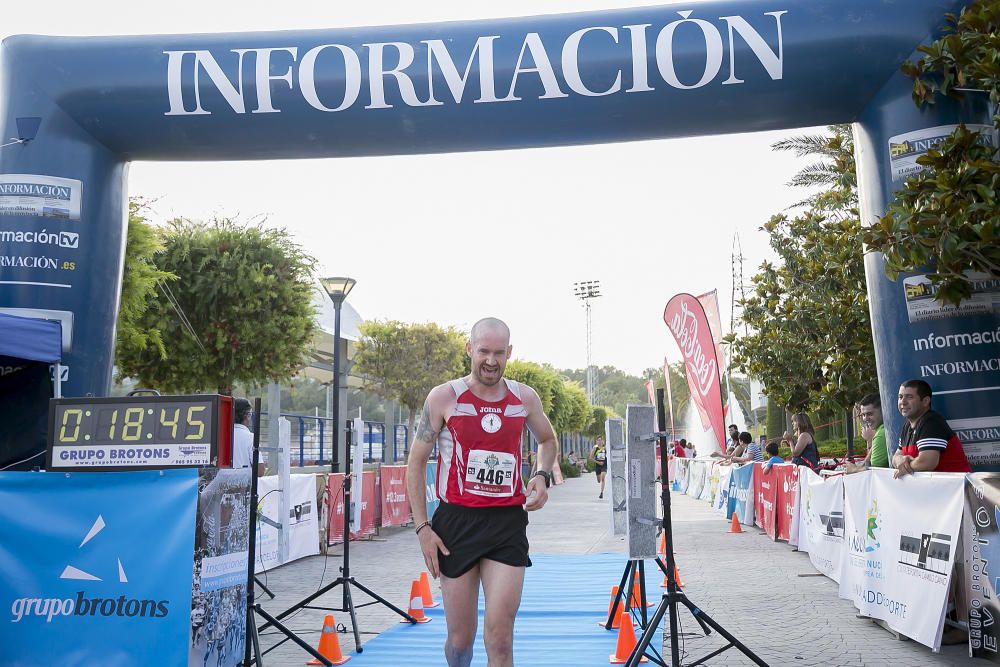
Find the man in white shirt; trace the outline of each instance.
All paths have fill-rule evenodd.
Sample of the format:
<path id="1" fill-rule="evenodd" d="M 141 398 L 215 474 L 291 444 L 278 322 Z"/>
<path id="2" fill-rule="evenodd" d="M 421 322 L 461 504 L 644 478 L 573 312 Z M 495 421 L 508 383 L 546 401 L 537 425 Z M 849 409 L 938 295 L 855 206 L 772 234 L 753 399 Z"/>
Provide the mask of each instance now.
<path id="1" fill-rule="evenodd" d="M 232 448 L 232 468 L 251 468 L 253 452 L 253 434 L 250 428 L 253 414 L 251 405 L 246 398 L 235 398 L 234 403 L 234 426 Z M 259 475 L 264 468 L 264 463 L 258 464 Z"/>

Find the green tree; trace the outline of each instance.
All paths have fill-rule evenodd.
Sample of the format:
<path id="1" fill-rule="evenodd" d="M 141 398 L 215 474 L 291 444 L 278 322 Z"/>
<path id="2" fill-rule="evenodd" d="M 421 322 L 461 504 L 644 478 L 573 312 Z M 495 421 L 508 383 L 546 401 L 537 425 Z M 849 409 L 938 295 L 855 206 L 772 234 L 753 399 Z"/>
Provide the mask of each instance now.
<path id="1" fill-rule="evenodd" d="M 764 262 L 753 279 L 753 293 L 742 302 L 742 321 L 750 327 L 751 334 L 740 337 L 730 334 L 726 340 L 732 344 L 734 366 L 746 375 L 763 381 L 767 397 L 792 410 L 801 410 L 813 404 L 847 410 L 858 396 L 876 388 L 876 379 L 857 202 L 856 179 L 852 134 L 849 126 L 832 126 L 824 137 L 801 137 L 774 145 L 775 149 L 795 152 L 801 156 L 818 155 L 826 167 L 810 165 L 793 180 L 793 184 L 823 184 L 830 188 L 804 201 L 808 208 L 794 217 L 775 215 L 763 226 L 780 263 Z"/>
<path id="2" fill-rule="evenodd" d="M 552 413 L 556 388 L 563 380 L 553 371 L 533 362 L 521 360 L 511 360 L 507 365 L 505 371 L 505 377 L 524 384 L 532 388 L 539 395 L 544 411 L 551 421 L 553 417 Z"/>
<path id="3" fill-rule="evenodd" d="M 605 425 L 608 418 L 620 418 L 611 408 L 604 406 L 593 406 L 591 410 L 591 417 L 590 422 L 584 431 L 584 435 L 593 438 L 605 435 Z"/>
<path id="4" fill-rule="evenodd" d="M 361 326 L 355 362 L 355 371 L 366 379 L 366 388 L 384 399 L 397 401 L 409 410 L 408 423 L 409 432 L 413 433 L 415 417 L 432 388 L 462 374 L 465 351 L 465 334 L 452 327 L 443 328 L 433 323 L 409 324 L 397 321 L 366 321 Z"/>
<path id="5" fill-rule="evenodd" d="M 865 232 L 864 242 L 872 249 L 884 253 L 888 278 L 895 280 L 901 272 L 923 272 L 930 278 L 937 301 L 956 305 L 973 294 L 975 274 L 1000 277 L 1000 169 L 994 147 L 963 125 L 917 161 L 925 169 L 907 179 L 883 218 Z M 934 104 L 938 95 L 961 97 L 973 90 L 974 95 L 988 94 L 994 112 L 993 125 L 1000 129 L 1000 38 L 1000 0 L 977 0 L 968 4 L 958 16 L 947 14 L 944 37 L 918 49 L 924 54 L 916 63 L 906 62 L 902 71 L 914 79 L 913 98 L 918 106 Z"/>
<path id="6" fill-rule="evenodd" d="M 786 419 L 785 410 L 776 400 L 768 399 L 766 409 L 766 434 L 768 438 L 780 438 L 786 428 Z"/>
<path id="7" fill-rule="evenodd" d="M 143 317 L 147 310 L 147 305 L 157 292 L 158 286 L 167 281 L 175 280 L 177 276 L 156 266 L 155 257 L 164 247 L 161 235 L 156 228 L 149 224 L 144 215 L 149 203 L 139 198 L 130 198 L 126 248 L 125 254 L 121 295 L 116 330 L 116 363 L 121 364 L 120 357 L 125 353 L 138 354 L 150 347 L 161 360 L 167 357 L 163 342 L 162 331 L 156 327 L 144 328 Z"/>
<path id="8" fill-rule="evenodd" d="M 162 291 L 147 302 L 148 307 L 139 321 L 140 328 L 162 331 L 165 357 L 155 347 L 142 350 L 120 350 L 119 362 L 121 374 L 139 379 L 142 385 L 182 394 L 206 389 L 230 394 L 235 383 L 254 384 L 285 380 L 301 368 L 315 331 L 310 267 L 315 261 L 303 252 L 286 231 L 245 225 L 230 219 L 218 219 L 205 224 L 179 218 L 168 224 L 162 252 L 155 255 L 156 269 L 178 276 L 171 284 L 161 283 Z"/>

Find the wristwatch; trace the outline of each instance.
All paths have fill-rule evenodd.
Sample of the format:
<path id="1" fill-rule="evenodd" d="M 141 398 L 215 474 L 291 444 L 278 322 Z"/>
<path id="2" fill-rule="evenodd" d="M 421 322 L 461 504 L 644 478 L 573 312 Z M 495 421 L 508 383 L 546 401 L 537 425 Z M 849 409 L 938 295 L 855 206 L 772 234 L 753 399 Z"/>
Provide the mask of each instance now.
<path id="1" fill-rule="evenodd" d="M 548 472 L 541 470 L 537 470 L 532 477 L 541 475 L 545 480 L 546 488 L 550 487 L 552 482 L 552 474 Z"/>

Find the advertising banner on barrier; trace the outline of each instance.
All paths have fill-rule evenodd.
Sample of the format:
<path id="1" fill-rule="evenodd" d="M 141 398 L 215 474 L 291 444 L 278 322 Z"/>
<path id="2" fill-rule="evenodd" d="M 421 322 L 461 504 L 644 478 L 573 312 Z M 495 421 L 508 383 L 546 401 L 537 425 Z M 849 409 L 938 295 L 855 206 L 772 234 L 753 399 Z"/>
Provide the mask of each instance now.
<path id="1" fill-rule="evenodd" d="M 360 492 L 360 529 L 356 532 L 352 531 L 350 536 L 352 540 L 363 539 L 375 533 L 375 507 L 376 499 L 374 471 L 364 471 L 360 486 L 356 482 L 351 486 L 352 497 Z M 328 545 L 343 542 L 344 499 L 342 491 L 343 473 L 336 473 L 328 476 L 328 482 L 327 493 L 328 503 L 332 502 L 332 506 L 329 511 L 330 522 L 328 528 Z"/>
<path id="2" fill-rule="evenodd" d="M 1 662 L 6 665 L 131 665 L 147 663 L 152 655 L 163 665 L 187 665 L 191 617 L 193 562 L 199 472 L 193 468 L 122 473 L 56 473 L 0 472 L 0 573 L 0 622 L 5 627 Z"/>
<path id="3" fill-rule="evenodd" d="M 754 493 L 754 523 L 773 539 L 775 538 L 775 515 L 776 481 L 773 475 L 763 475 L 763 463 L 754 463 L 753 483 Z"/>
<path id="4" fill-rule="evenodd" d="M 720 514 L 725 515 L 727 514 L 729 503 L 731 476 L 733 467 L 728 465 L 716 465 L 715 468 L 719 473 L 718 491 L 712 504 L 715 511 Z"/>
<path id="5" fill-rule="evenodd" d="M 427 462 L 426 471 L 426 499 L 427 515 L 428 519 L 432 518 L 435 511 L 439 503 L 435 488 L 437 476 L 438 465 L 437 461 Z"/>
<path id="6" fill-rule="evenodd" d="M 712 487 L 715 464 L 715 460 L 703 461 L 705 466 L 704 483 L 701 492 L 697 497 L 701 500 L 711 502 L 713 491 Z M 718 479 L 715 475 L 715 483 L 717 483 Z"/>
<path id="7" fill-rule="evenodd" d="M 689 476 L 688 485 L 686 491 L 687 495 L 696 499 L 700 496 L 706 480 L 707 465 L 704 461 L 692 460 L 689 465 Z"/>
<path id="8" fill-rule="evenodd" d="M 796 518 L 797 488 L 798 482 L 799 466 L 790 464 L 773 465 L 768 474 L 774 476 L 775 499 L 774 503 L 775 525 L 775 539 L 790 542 L 792 532 L 793 522 Z"/>
<path id="9" fill-rule="evenodd" d="M 736 514 L 741 525 L 753 525 L 754 519 L 754 500 L 752 496 L 754 480 L 754 466 L 750 464 L 732 467 L 729 497 L 729 511 L 727 511 L 727 519 L 731 518 L 732 514 Z"/>
<path id="10" fill-rule="evenodd" d="M 381 519 L 381 526 L 400 526 L 410 522 L 410 504 L 406 484 L 406 466 L 390 466 L 382 465 L 380 469 Z"/>
<path id="11" fill-rule="evenodd" d="M 840 584 L 840 598 L 852 600 L 862 614 L 886 621 L 889 627 L 935 650 L 939 649 L 951 574 L 958 545 L 958 536 L 964 503 L 964 475 L 955 473 L 919 473 L 896 480 L 892 470 L 874 469 L 864 473 L 845 476 L 845 553 Z"/>
<path id="12" fill-rule="evenodd" d="M 798 550 L 807 552 L 814 567 L 821 573 L 840 583 L 840 573 L 844 550 L 844 502 L 843 475 L 824 477 L 817 474 L 810 469 L 806 468 L 799 471 L 799 513 Z"/>
<path id="13" fill-rule="evenodd" d="M 692 460 L 687 458 L 681 458 L 677 457 L 675 460 L 677 492 L 686 493 L 689 485 L 690 471 Z"/>
<path id="14" fill-rule="evenodd" d="M 965 490 L 965 514 L 964 537 L 966 609 L 968 614 L 970 656 L 1000 663 L 1000 599 L 998 595 L 998 578 L 995 574 L 1000 566 L 1000 491 L 1000 473 L 974 473 L 966 477 Z"/>
<path id="15" fill-rule="evenodd" d="M 709 501 L 710 505 L 714 505 L 715 500 L 718 496 L 719 492 L 719 487 L 721 476 L 720 469 L 722 466 L 717 465 L 714 461 L 709 465 L 711 465 L 709 477 L 709 482 L 707 486 L 708 490 L 707 495 L 703 492 L 703 498 Z"/>
<path id="16" fill-rule="evenodd" d="M 265 521 L 258 521 L 256 553 L 254 567 L 256 572 L 261 572 L 294 560 L 319 553 L 318 528 L 319 524 L 316 499 L 316 480 L 313 474 L 289 475 L 289 518 L 286 556 L 280 552 L 279 529 Z M 281 495 L 278 491 L 281 476 L 274 475 L 258 478 L 259 513 L 277 524 L 281 524 Z M 340 496 L 340 475 L 335 490 L 335 496 Z"/>

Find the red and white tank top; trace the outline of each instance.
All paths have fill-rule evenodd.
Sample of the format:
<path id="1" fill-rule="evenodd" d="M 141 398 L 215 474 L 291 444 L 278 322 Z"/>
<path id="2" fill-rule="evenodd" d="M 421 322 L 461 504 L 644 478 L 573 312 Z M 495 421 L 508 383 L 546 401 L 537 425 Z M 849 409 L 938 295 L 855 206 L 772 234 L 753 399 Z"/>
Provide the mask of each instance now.
<path id="1" fill-rule="evenodd" d="M 488 507 L 522 505 L 525 501 L 521 472 L 521 437 L 527 414 L 521 399 L 521 386 L 517 382 L 504 378 L 508 394 L 497 402 L 486 401 L 474 395 L 462 378 L 449 383 L 457 398 L 455 408 L 438 437 L 438 467 L 436 483 L 437 496 L 445 502 L 470 507 Z"/>

